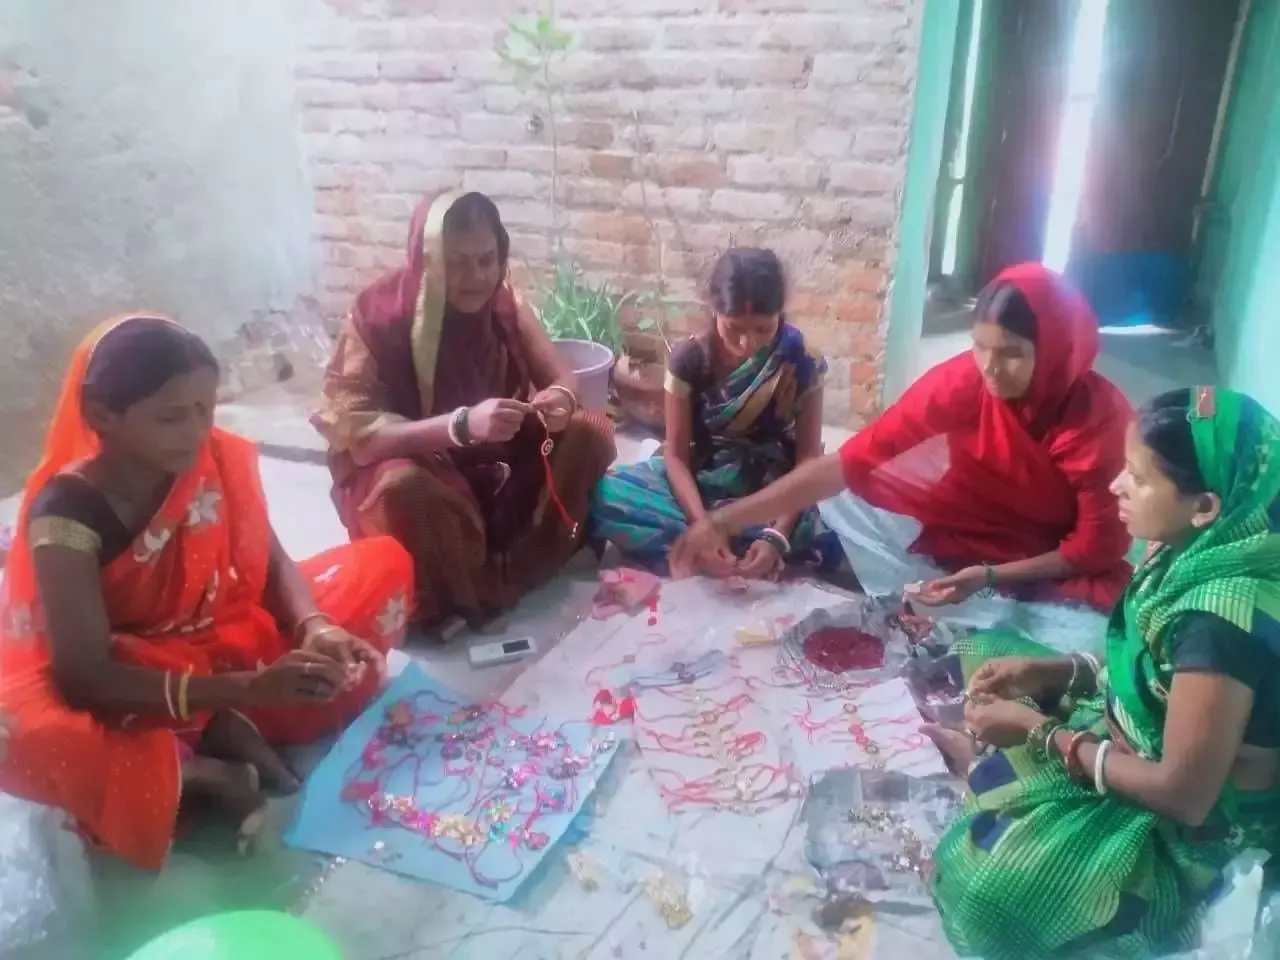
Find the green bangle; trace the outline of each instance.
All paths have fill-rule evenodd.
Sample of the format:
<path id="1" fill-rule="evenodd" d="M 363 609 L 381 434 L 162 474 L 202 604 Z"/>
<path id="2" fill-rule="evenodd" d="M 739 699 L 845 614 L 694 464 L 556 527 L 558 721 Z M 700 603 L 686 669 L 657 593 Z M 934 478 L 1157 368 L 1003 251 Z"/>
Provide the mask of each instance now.
<path id="1" fill-rule="evenodd" d="M 1026 742 L 1026 746 L 1032 757 L 1041 762 L 1049 762 L 1049 747 L 1056 732 L 1065 725 L 1054 719 L 1048 719 L 1037 726 L 1029 733 Z"/>

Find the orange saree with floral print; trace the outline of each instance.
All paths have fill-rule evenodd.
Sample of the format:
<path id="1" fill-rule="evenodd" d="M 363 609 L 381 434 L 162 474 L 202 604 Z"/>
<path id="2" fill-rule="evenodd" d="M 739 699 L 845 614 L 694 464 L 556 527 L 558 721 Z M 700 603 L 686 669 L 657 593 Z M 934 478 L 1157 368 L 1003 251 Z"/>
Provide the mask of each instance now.
<path id="1" fill-rule="evenodd" d="M 50 479 L 96 453 L 97 441 L 80 416 L 80 391 L 87 363 L 106 326 L 90 337 L 75 354 L 46 443 L 44 458 L 29 480 L 0 598 L 0 710 L 9 725 L 7 749 L 0 757 L 0 790 L 66 811 L 87 838 L 140 867 L 160 868 L 171 844 L 181 794 L 180 743 L 195 743 L 209 718 L 208 713 L 177 722 L 167 714 L 115 716 L 72 710 L 59 695 L 49 668 L 49 653 L 31 552 L 46 534 L 38 522 L 29 526 L 25 508 Z M 264 607 L 271 533 L 253 443 L 215 428 L 192 469 L 176 478 L 163 505 L 130 547 L 102 567 L 102 588 L 112 632 L 111 655 L 135 665 L 199 674 L 254 669 L 283 655 L 293 644 Z M 329 551 L 300 565 L 320 609 L 344 628 L 385 652 L 403 639 L 406 605 L 412 593 L 412 562 L 403 549 L 390 538 L 376 538 Z M 248 716 L 268 741 L 299 744 L 339 730 L 357 715 L 376 692 L 377 677 L 370 671 L 362 683 L 330 702 L 251 711 Z"/>

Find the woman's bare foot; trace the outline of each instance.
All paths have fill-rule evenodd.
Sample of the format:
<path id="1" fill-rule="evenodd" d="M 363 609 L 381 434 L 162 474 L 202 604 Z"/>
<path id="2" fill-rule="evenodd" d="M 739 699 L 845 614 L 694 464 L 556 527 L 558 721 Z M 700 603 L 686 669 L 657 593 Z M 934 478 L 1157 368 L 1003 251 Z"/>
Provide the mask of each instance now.
<path id="1" fill-rule="evenodd" d="M 236 843 L 238 853 L 243 856 L 251 852 L 266 823 L 267 799 L 260 791 L 260 779 L 256 767 L 250 763 L 234 763 L 196 754 L 185 761 L 182 766 L 184 791 L 208 797 L 236 824 Z"/>
<path id="2" fill-rule="evenodd" d="M 929 737 L 940 750 L 949 769 L 956 777 L 965 778 L 978 756 L 976 746 L 972 738 L 964 732 L 950 729 L 934 724 L 924 724 L 919 728 L 921 733 Z"/>
<path id="3" fill-rule="evenodd" d="M 252 765 L 259 773 L 262 787 L 276 793 L 291 794 L 301 788 L 301 780 L 297 775 L 245 717 L 233 711 L 223 710 L 216 713 L 206 728 L 200 746 L 200 753 L 210 757 L 231 762 L 238 761 Z"/>

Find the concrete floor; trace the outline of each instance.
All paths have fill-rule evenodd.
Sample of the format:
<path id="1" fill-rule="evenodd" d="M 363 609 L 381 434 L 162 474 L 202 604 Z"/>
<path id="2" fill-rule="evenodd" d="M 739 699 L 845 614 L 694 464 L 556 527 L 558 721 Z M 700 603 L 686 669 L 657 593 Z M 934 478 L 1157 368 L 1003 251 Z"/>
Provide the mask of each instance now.
<path id="1" fill-rule="evenodd" d="M 55 916 L 40 916 L 38 908 L 28 922 L 70 930 L 93 928 L 95 917 L 114 932 L 115 945 L 94 956 L 123 956 L 146 937 L 215 905 L 222 908 L 260 904 L 287 906 L 319 873 L 316 861 L 272 843 L 262 857 L 248 864 L 235 864 L 197 844 L 179 852 L 161 878 L 147 877 L 96 860 L 87 867 L 74 842 L 47 818 L 33 822 L 29 808 L 0 797 L 0 934 L 17 900 L 33 894 L 33 903 L 57 896 L 62 906 Z M 318 464 L 322 448 L 295 395 L 283 391 L 256 397 L 253 403 L 227 405 L 219 410 L 219 422 L 263 443 L 262 475 L 273 523 L 287 550 L 296 557 L 305 557 L 344 541 L 346 535 L 330 504 L 328 471 Z M 1175 386 L 1212 381 L 1212 357 L 1157 331 L 1107 332 L 1100 369 L 1123 387 L 1136 404 Z M 564 632 L 593 590 L 594 573 L 589 564 L 577 564 L 519 607 L 508 631 L 513 636 L 557 637 Z M 431 652 L 432 671 L 447 683 L 475 695 L 493 694 L 508 683 L 520 667 L 478 675 L 467 666 L 462 649 Z M 917 357 L 917 372 L 968 347 L 967 332 L 926 336 Z M 631 462 L 643 455 L 645 437 L 623 429 L 618 436 L 619 462 Z M 30 956 L 51 957 L 87 956 L 61 940 Z M 18 502 L 12 497 L 0 503 L 0 523 L 13 521 Z M 834 428 L 825 432 L 828 450 L 839 444 L 849 432 Z M 52 879 L 31 873 L 32 857 L 43 857 Z M 288 815 L 283 806 L 275 812 L 279 820 Z"/>

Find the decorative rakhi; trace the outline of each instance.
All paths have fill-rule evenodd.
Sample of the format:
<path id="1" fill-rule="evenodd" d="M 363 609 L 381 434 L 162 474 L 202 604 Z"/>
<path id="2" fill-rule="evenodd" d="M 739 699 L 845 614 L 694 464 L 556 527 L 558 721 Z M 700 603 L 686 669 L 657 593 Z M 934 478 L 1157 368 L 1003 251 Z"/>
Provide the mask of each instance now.
<path id="1" fill-rule="evenodd" d="M 650 771 L 668 808 L 674 811 L 687 806 L 700 806 L 744 814 L 759 813 L 800 795 L 801 788 L 791 767 L 747 762 L 765 748 L 768 737 L 761 731 L 738 732 L 743 710 L 753 702 L 749 694 L 740 694 L 724 702 L 717 702 L 697 691 L 679 691 L 670 695 L 692 707 L 692 711 L 663 717 L 645 718 L 647 722 L 686 720 L 679 732 L 667 733 L 643 727 L 639 730 L 642 750 L 647 746 L 670 755 L 706 761 L 717 765 L 709 774 L 696 778 L 689 778 L 672 769 L 653 766 Z"/>
<path id="2" fill-rule="evenodd" d="M 534 410 L 544 432 L 544 438 L 540 447 L 540 451 L 548 494 L 557 510 L 562 521 L 569 532 L 570 538 L 577 538 L 580 526 L 571 516 L 567 510 L 560 496 L 554 477 L 551 458 L 555 445 L 549 426 L 543 413 L 539 410 Z"/>
<path id="3" fill-rule="evenodd" d="M 867 759 L 866 765 L 875 770 L 885 769 L 888 762 L 903 753 L 925 746 L 926 738 L 918 732 L 895 738 L 896 742 L 892 750 L 886 749 L 886 745 L 870 737 L 862 720 L 858 705 L 852 702 L 843 703 L 840 713 L 826 720 L 814 720 L 812 713 L 812 703 L 806 702 L 804 710 L 792 713 L 797 725 L 804 733 L 809 743 L 847 743 L 859 749 Z M 920 718 L 914 715 L 879 722 L 884 725 L 903 725 L 918 726 Z"/>
<path id="4" fill-rule="evenodd" d="M 465 863 L 478 886 L 494 887 L 517 878 L 523 870 L 519 850 L 540 851 L 550 842 L 550 835 L 539 826 L 542 818 L 578 808 L 578 778 L 616 745 L 612 736 L 596 739 L 587 754 L 575 751 L 561 728 L 521 733 L 511 727 L 511 720 L 523 713 L 496 702 L 482 706 L 446 703 L 446 711 L 421 710 L 418 699 L 435 695 L 422 693 L 386 706 L 381 724 L 367 743 L 343 787 L 341 799 L 367 812 L 370 827 L 396 828 L 430 840 L 438 852 Z M 477 868 L 481 855 L 496 843 L 516 854 L 516 870 L 508 877 L 492 877 Z M 425 751 L 438 749 L 444 764 L 444 777 L 431 783 L 421 781 Z M 405 767 L 411 768 L 412 788 L 402 794 L 389 791 L 386 785 Z M 428 806 L 419 799 L 421 789 L 442 787 L 452 779 L 454 789 Z M 422 725 L 448 723 L 453 729 L 429 735 L 420 730 Z M 377 841 L 372 852 L 381 859 L 391 859 L 384 841 Z"/>
<path id="5" fill-rule="evenodd" d="M 894 841 L 898 848 L 896 852 L 887 855 L 886 860 L 890 869 L 899 873 L 912 873 L 928 881 L 933 874 L 932 850 L 920 837 L 903 816 L 881 806 L 865 806 L 850 811 L 847 818 L 851 835 L 849 839 L 852 847 L 863 849 L 869 846 L 869 841 L 876 837 L 888 838 Z"/>

